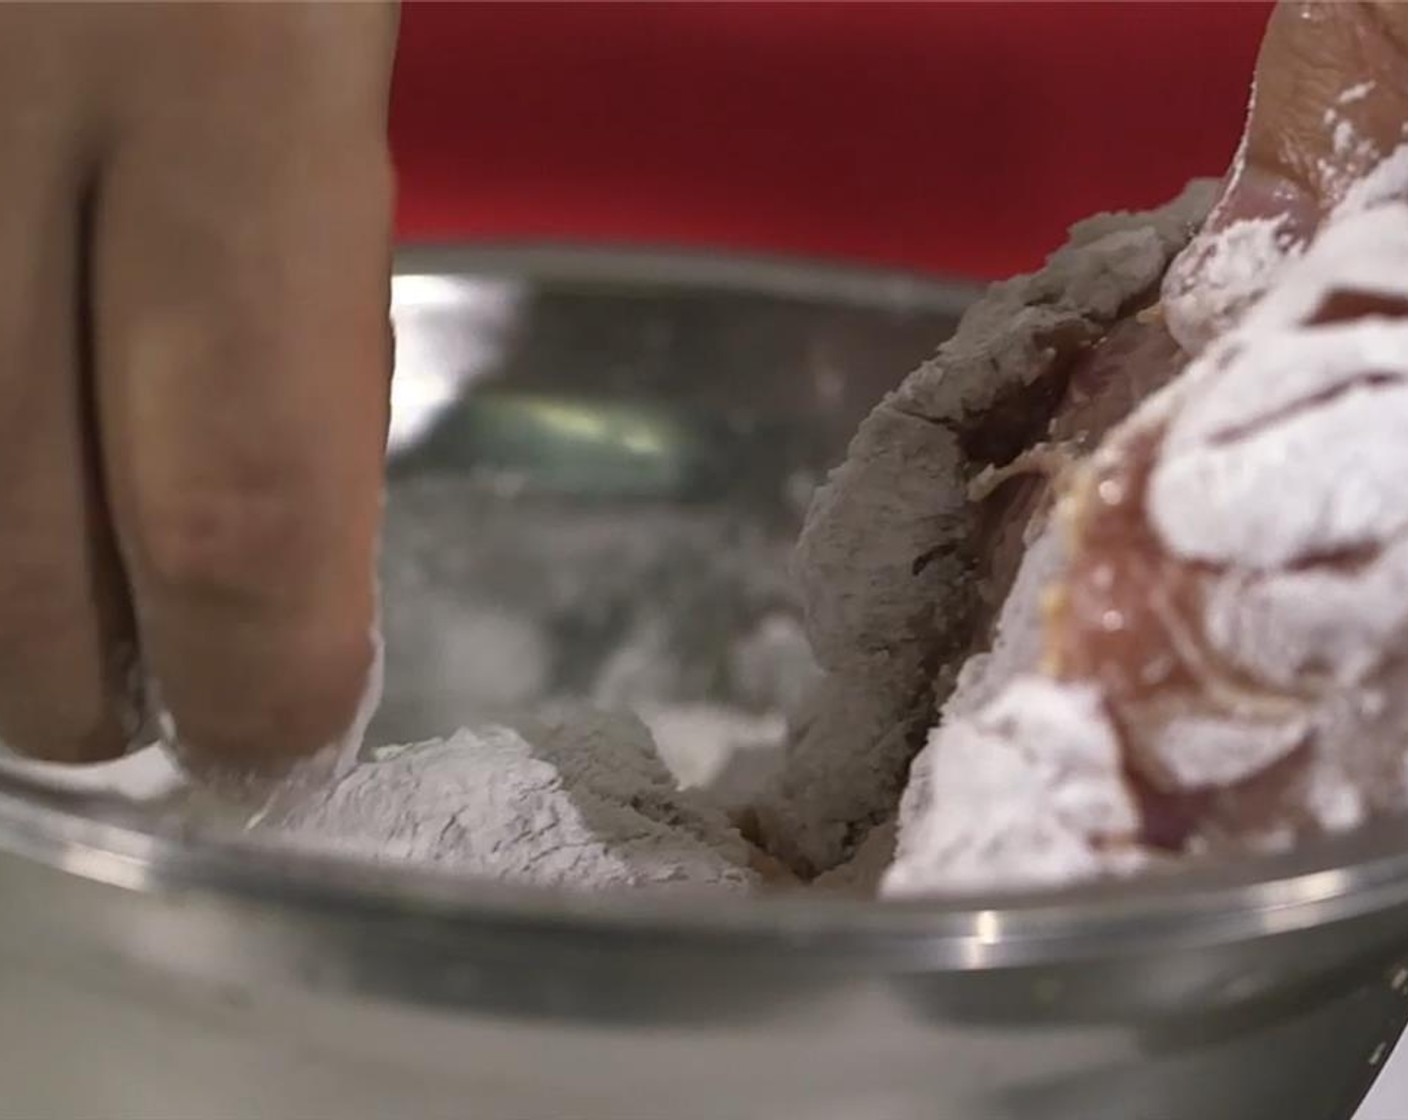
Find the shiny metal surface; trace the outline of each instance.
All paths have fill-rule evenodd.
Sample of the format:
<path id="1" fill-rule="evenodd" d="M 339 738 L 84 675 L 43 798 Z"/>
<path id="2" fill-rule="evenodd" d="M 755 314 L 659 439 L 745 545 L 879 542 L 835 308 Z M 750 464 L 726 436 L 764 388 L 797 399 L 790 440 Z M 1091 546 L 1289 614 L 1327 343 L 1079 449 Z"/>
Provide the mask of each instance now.
<path id="1" fill-rule="evenodd" d="M 809 496 L 872 404 L 949 332 L 970 291 L 923 281 L 727 259 L 481 250 L 472 274 L 445 252 L 423 251 L 405 259 L 395 285 L 398 344 L 382 579 L 389 679 L 372 738 L 395 741 L 429 737 L 492 712 L 580 699 L 636 709 L 653 728 L 666 756 L 699 774 L 711 772 L 725 747 L 697 741 L 719 727 L 718 710 L 757 747 L 781 738 L 785 713 L 815 676 L 787 563 Z M 749 751 L 753 772 L 775 760 L 776 751 Z"/>
<path id="2" fill-rule="evenodd" d="M 1061 895 L 882 905 L 804 895 L 735 902 L 554 894 L 250 849 L 123 807 L 0 779 L 0 1116 L 194 1118 L 404 1117 L 911 1120 L 1348 1119 L 1399 1034 L 1408 1000 L 1408 824 L 1393 823 L 1285 858 Z M 914 282 L 703 260 L 507 253 L 410 258 L 397 289 L 402 348 L 395 453 L 403 482 L 434 471 L 476 481 L 475 514 L 506 495 L 564 509 L 748 508 L 750 521 L 784 532 L 797 513 L 788 478 L 833 460 L 854 416 L 944 334 L 962 294 Z M 430 446 L 465 419 L 464 399 L 498 383 L 516 394 L 490 426 L 517 434 L 468 460 L 454 439 Z M 689 417 L 744 408 L 750 422 L 694 425 Z M 419 696 L 396 719 L 428 718 Z M 684 673 L 673 686 L 709 689 Z"/>

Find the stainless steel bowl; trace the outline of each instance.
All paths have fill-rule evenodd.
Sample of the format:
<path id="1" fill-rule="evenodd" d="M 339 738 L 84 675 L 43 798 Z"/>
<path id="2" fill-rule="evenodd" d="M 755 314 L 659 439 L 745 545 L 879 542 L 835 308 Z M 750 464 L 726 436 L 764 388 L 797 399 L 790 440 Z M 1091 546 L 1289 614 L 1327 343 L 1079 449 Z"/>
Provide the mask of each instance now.
<path id="1" fill-rule="evenodd" d="M 1394 823 L 1284 858 L 1126 886 L 1027 897 L 884 905 L 810 896 L 735 901 L 560 895 L 289 854 L 251 853 L 207 833 L 181 834 L 148 814 L 8 776 L 0 784 L 0 1116 L 34 1118 L 369 1118 L 900 1120 L 1347 1119 L 1382 1065 L 1408 1011 L 1408 825 Z M 765 536 L 790 532 L 807 479 L 836 457 L 857 416 L 950 329 L 965 292 L 910 279 L 708 259 L 508 251 L 406 254 L 396 288 L 401 341 L 391 525 L 427 538 L 406 552 L 405 587 L 440 591 L 493 570 L 465 540 L 493 534 L 504 507 L 634 518 L 684 511 L 703 518 L 738 517 Z M 392 645 L 389 736 L 495 699 L 449 682 L 433 697 Z M 585 625 L 552 631 L 553 666 L 535 688 L 571 692 L 606 641 Z M 665 687 L 707 697 L 720 682 L 683 657 Z M 406 521 L 398 504 L 434 477 L 432 512 Z"/>

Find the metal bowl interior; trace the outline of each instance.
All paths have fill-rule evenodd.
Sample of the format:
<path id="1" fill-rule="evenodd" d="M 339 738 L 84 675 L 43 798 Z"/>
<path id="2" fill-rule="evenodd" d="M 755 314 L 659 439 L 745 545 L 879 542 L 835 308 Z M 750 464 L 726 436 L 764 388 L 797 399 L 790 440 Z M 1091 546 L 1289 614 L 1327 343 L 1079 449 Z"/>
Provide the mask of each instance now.
<path id="1" fill-rule="evenodd" d="M 808 496 L 867 408 L 950 333 L 972 290 L 917 278 L 770 262 L 595 251 L 425 249 L 402 254 L 395 286 L 398 362 L 391 444 L 389 552 L 405 534 L 423 534 L 412 554 L 443 556 L 513 511 L 554 523 L 585 515 L 618 521 L 644 518 L 650 533 L 680 515 L 758 532 L 772 549 L 795 533 Z M 1357 924 L 1408 906 L 1408 823 L 1391 821 L 1281 857 L 1245 861 L 1137 882 L 1055 893 L 880 904 L 798 893 L 730 902 L 629 894 L 559 893 L 248 847 L 235 838 L 188 832 L 116 802 L 54 790 L 33 777 L 0 773 L 0 852 L 131 890 L 214 892 L 333 918 L 342 915 L 463 930 L 491 928 L 550 938 L 611 938 L 751 957 L 886 963 L 887 967 L 957 971 L 1004 969 L 1243 941 Z M 425 665 L 464 648 L 445 644 L 444 616 L 487 570 L 467 560 L 410 576 L 444 592 L 400 620 L 410 651 L 399 655 L 393 626 L 388 667 L 388 705 L 373 733 L 384 740 L 429 733 L 505 698 L 438 679 L 427 693 Z M 559 685 L 570 692 L 608 652 L 580 620 L 553 632 Z M 681 671 L 671 684 L 708 700 L 719 673 Z M 417 651 L 415 633 L 427 618 L 437 619 L 435 648 Z M 497 560 L 496 574 L 516 574 L 523 549 Z M 788 608 L 787 589 L 768 586 L 768 610 Z M 495 603 L 522 591 L 512 580 L 490 590 Z M 708 550 L 686 525 L 681 547 Z M 548 539 L 534 530 L 522 548 L 541 551 Z M 620 565 L 608 548 L 597 558 L 605 571 Z M 398 584 L 390 581 L 387 610 L 394 617 Z M 471 639 L 483 615 L 464 615 Z"/>

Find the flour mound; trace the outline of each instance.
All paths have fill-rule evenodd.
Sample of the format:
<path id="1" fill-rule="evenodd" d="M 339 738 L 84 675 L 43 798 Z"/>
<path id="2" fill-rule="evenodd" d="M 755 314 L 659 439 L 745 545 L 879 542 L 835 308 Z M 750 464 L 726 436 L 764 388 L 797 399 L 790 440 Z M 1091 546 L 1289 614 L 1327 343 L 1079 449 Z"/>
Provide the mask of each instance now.
<path id="1" fill-rule="evenodd" d="M 300 803 L 268 812 L 256 832 L 282 844 L 374 861 L 419 864 L 516 883 L 579 889 L 640 888 L 710 888 L 743 892 L 757 885 L 760 877 L 749 867 L 750 848 L 720 813 L 679 788 L 656 754 L 648 730 L 633 716 L 577 711 L 569 716 L 524 721 L 518 728 L 494 727 L 458 731 L 448 738 L 380 749 L 342 778 Z"/>
<path id="2" fill-rule="evenodd" d="M 932 787 L 927 801 L 936 808 L 917 815 L 900 834 L 896 859 L 882 881 L 884 893 L 896 896 L 1056 885 L 1104 874 L 1129 874 L 1148 862 L 1138 843 L 1140 820 L 1134 797 L 1123 778 L 1119 742 L 1094 689 L 1029 677 L 1018 680 L 975 716 L 952 720 L 933 732 L 923 780 Z"/>

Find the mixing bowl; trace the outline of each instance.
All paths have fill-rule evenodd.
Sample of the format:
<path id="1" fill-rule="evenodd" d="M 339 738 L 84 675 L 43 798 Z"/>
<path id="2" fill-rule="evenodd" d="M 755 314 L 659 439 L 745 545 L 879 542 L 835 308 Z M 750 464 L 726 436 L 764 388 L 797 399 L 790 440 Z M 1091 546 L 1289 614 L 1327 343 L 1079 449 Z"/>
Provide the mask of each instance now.
<path id="1" fill-rule="evenodd" d="M 488 1120 L 777 1120 L 1134 1120 L 1347 1120 L 1386 1058 L 1408 1013 L 1408 824 L 1393 822 L 1281 858 L 1062 894 L 885 904 L 801 894 L 742 900 L 560 894 L 245 846 L 141 807 L 8 773 L 0 781 L 0 1115 L 30 1118 L 484 1118 Z M 761 619 L 784 625 L 796 612 L 780 565 L 809 491 L 868 405 L 949 332 L 968 292 L 908 278 L 719 259 L 601 253 L 452 251 L 406 253 L 395 286 L 399 336 L 386 565 L 388 699 L 373 736 L 416 736 L 497 707 L 618 690 L 627 703 L 724 706 L 764 718 L 786 691 L 752 695 L 728 652 Z"/>

